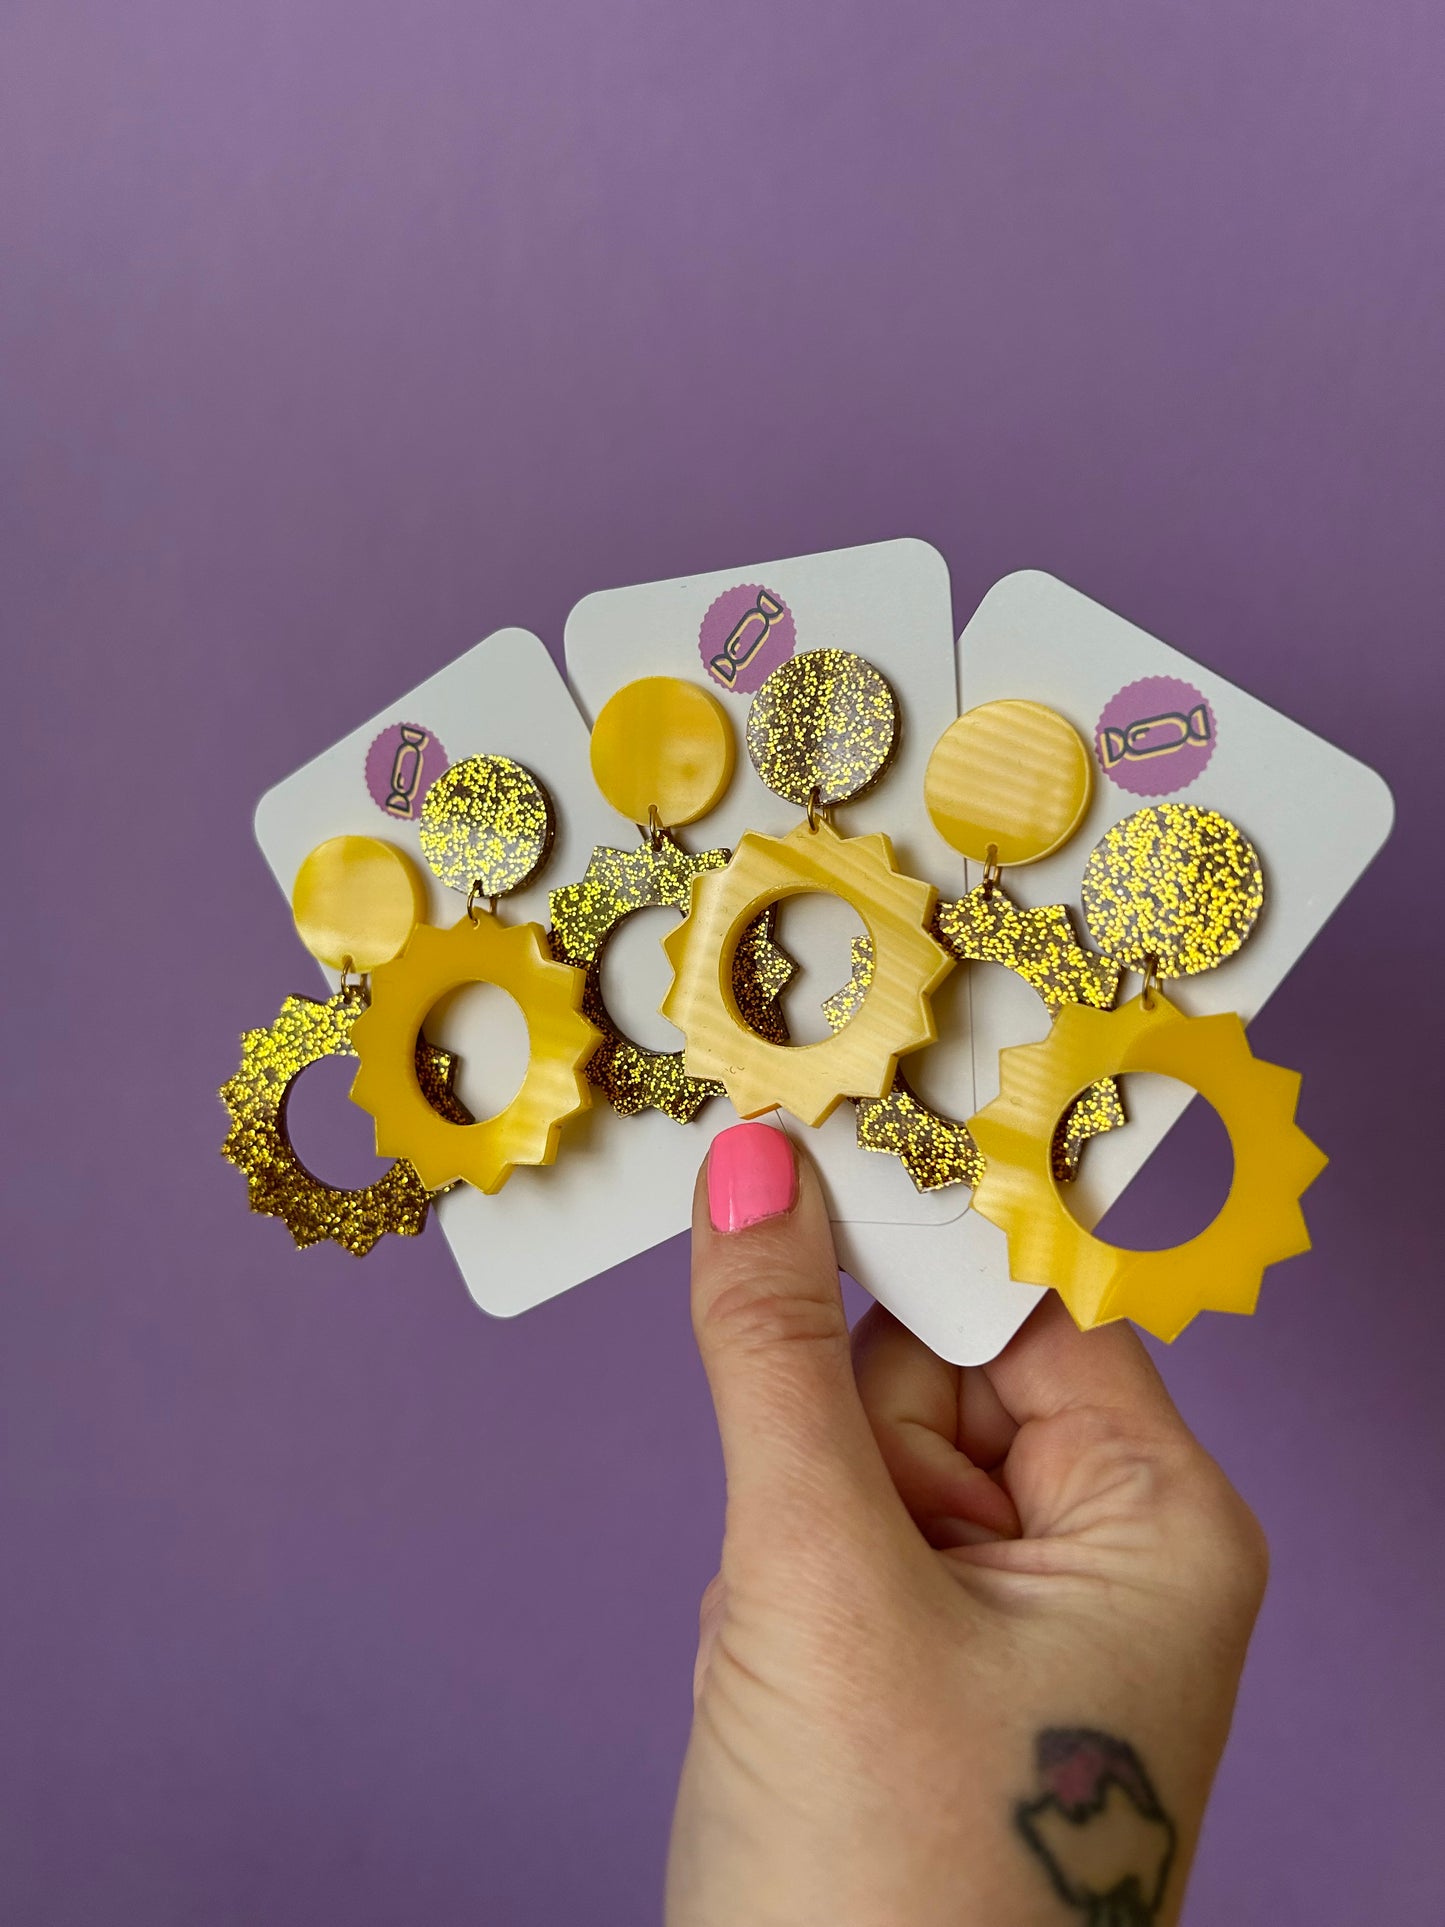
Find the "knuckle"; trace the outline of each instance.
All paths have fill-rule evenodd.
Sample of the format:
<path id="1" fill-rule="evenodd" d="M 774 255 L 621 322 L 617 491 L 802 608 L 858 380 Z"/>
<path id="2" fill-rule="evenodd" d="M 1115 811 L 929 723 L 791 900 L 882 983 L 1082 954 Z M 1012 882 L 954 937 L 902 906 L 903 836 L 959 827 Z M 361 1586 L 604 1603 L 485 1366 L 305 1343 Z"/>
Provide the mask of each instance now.
<path id="1" fill-rule="evenodd" d="M 1200 1515 L 1207 1521 L 1214 1566 L 1232 1603 L 1256 1613 L 1268 1583 L 1270 1559 L 1267 1536 L 1256 1514 L 1213 1460 L 1207 1460 L 1199 1507 Z"/>
<path id="2" fill-rule="evenodd" d="M 706 1632 L 723 1611 L 726 1601 L 726 1588 L 723 1574 L 719 1570 L 707 1584 L 699 1600 L 698 1615 L 700 1631 Z"/>

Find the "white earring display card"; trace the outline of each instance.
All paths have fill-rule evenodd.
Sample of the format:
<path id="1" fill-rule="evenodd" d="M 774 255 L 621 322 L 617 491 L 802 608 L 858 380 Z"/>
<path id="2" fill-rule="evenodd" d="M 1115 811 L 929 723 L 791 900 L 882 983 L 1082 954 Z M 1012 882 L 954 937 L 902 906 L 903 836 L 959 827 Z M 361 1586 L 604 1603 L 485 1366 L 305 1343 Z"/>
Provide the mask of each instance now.
<path id="1" fill-rule="evenodd" d="M 1051 858 L 1005 872 L 1007 893 L 1023 907 L 1080 901 L 1080 879 L 1089 852 L 1111 824 L 1152 802 L 1180 801 L 1216 809 L 1237 824 L 1260 854 L 1266 889 L 1264 914 L 1245 947 L 1222 967 L 1169 986 L 1170 998 L 1190 1015 L 1233 1010 L 1252 1019 L 1351 889 L 1389 834 L 1394 803 L 1377 773 L 1138 627 L 1043 572 L 1007 576 L 990 591 L 958 641 L 960 709 L 1008 698 L 1032 699 L 1061 712 L 1095 751 L 1093 804 L 1077 834 Z M 929 1231 L 852 1222 L 838 1227 L 840 1254 L 852 1273 L 943 1355 L 963 1364 L 993 1357 L 1042 1295 L 1039 1288 L 1010 1281 L 1004 1234 L 969 1210 L 946 1227 Z M 1123 1080 L 1127 1126 L 1088 1143 L 1074 1191 L 1081 1222 L 1092 1226 L 1142 1166 L 1191 1098 L 1184 1086 L 1154 1078 Z M 968 965 L 975 1102 L 980 1107 L 997 1095 L 999 1048 L 1042 1038 L 1050 1020 L 1028 987 L 993 965 Z M 931 1104 L 962 1116 L 949 1081 L 922 1051 L 906 1060 L 910 1082 Z M 1288 1288 L 1288 1270 L 1266 1277 L 1264 1290 Z M 1303 1113 L 1308 1126 L 1308 1066 Z M 907 1308 L 894 1300 L 902 1282 Z"/>
<path id="2" fill-rule="evenodd" d="M 594 593 L 574 607 L 564 628 L 568 675 L 590 720 L 618 688 L 642 676 L 670 675 L 703 685 L 729 708 L 740 747 L 733 780 L 719 807 L 686 834 L 732 848 L 747 830 L 782 836 L 800 821 L 800 809 L 766 789 L 741 746 L 751 699 L 772 669 L 805 650 L 838 649 L 862 655 L 894 689 L 899 715 L 898 748 L 877 783 L 833 812 L 843 835 L 886 832 L 901 870 L 948 887 L 950 868 L 960 882 L 963 868 L 933 831 L 923 800 L 923 775 L 932 746 L 957 713 L 951 590 L 945 562 L 926 542 L 903 539 Z M 893 1162 L 858 1151 L 853 1106 L 844 1102 L 806 1141 L 822 1172 L 837 1219 L 932 1225 L 946 1222 L 967 1208 L 967 1192 L 956 1188 L 920 1194 Z M 850 977 L 849 914 L 837 899 L 807 898 L 784 905 L 778 919 L 778 939 L 798 968 L 785 1005 L 799 1042 L 827 1035 L 818 1007 Z M 967 1112 L 972 1110 L 973 1067 L 960 972 L 954 971 L 934 996 L 939 1035 L 933 1058 Z M 829 938 L 825 969 L 809 960 L 809 938 Z M 817 1019 L 811 1032 L 796 1027 L 810 1010 Z M 683 1041 L 668 1027 L 671 1049 Z"/>

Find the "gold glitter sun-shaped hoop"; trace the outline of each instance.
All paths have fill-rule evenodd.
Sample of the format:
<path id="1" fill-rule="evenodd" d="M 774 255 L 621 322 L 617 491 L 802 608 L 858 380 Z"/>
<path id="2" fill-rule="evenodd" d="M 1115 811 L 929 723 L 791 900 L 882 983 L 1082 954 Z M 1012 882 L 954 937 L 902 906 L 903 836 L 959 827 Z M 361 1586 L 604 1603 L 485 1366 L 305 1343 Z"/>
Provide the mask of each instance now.
<path id="1" fill-rule="evenodd" d="M 416 1235 L 424 1228 L 432 1194 L 409 1163 L 398 1160 L 368 1186 L 347 1189 L 327 1184 L 308 1169 L 293 1149 L 287 1123 L 288 1098 L 296 1079 L 309 1066 L 331 1057 L 355 1058 L 351 1031 L 368 1004 L 366 984 L 346 982 L 352 969 L 368 970 L 398 953 L 411 933 L 423 902 L 420 879 L 401 850 L 374 838 L 342 836 L 319 845 L 302 863 L 291 894 L 297 932 L 314 957 L 342 974 L 342 989 L 325 1003 L 299 995 L 287 998 L 272 1025 L 243 1033 L 241 1065 L 220 1091 L 232 1120 L 222 1154 L 246 1174 L 251 1210 L 282 1219 L 299 1248 L 330 1240 L 361 1257 L 385 1234 Z M 471 1120 L 452 1089 L 454 1058 L 420 1038 L 415 1044 L 415 1075 L 426 1100 L 440 1114 L 463 1124 Z"/>
<path id="2" fill-rule="evenodd" d="M 670 677 L 649 677 L 624 686 L 605 703 L 591 735 L 591 765 L 599 789 L 618 813 L 638 824 L 643 836 L 638 848 L 595 847 L 582 880 L 550 892 L 552 954 L 587 971 L 583 1008 L 603 1039 L 585 1068 L 587 1076 L 623 1117 L 653 1108 L 684 1124 L 723 1088 L 718 1082 L 688 1075 L 680 1052 L 649 1049 L 626 1035 L 608 1010 L 601 983 L 603 954 L 609 941 L 629 916 L 649 908 L 687 909 L 693 877 L 725 867 L 732 852 L 719 848 L 690 853 L 678 843 L 674 831 L 713 809 L 731 779 L 734 760 L 732 725 L 718 700 L 695 685 Z M 754 1027 L 779 1042 L 787 1038 L 777 997 L 793 972 L 791 963 L 770 939 L 770 918 L 764 915 L 743 935 L 736 956 L 735 995 Z"/>
<path id="3" fill-rule="evenodd" d="M 467 894 L 467 913 L 448 930 L 419 924 L 401 955 L 374 972 L 370 1007 L 355 1021 L 353 1036 L 360 1065 L 350 1096 L 375 1119 L 378 1152 L 408 1159 L 431 1189 L 462 1180 L 489 1194 L 499 1189 L 517 1165 L 546 1165 L 555 1159 L 562 1124 L 591 1102 L 582 1068 L 597 1046 L 599 1034 L 581 1009 L 586 978 L 580 969 L 552 957 L 543 928 L 533 922 L 507 927 L 496 916 L 496 900 L 534 876 L 551 843 L 551 802 L 532 774 L 507 757 L 475 757 L 453 766 L 432 784 L 422 807 L 422 848 L 440 880 Z M 527 1022 L 528 1064 L 516 1095 L 495 1116 L 462 1124 L 438 1114 L 415 1075 L 415 1044 L 429 1012 L 449 993 L 474 984 L 492 984 L 513 997 Z"/>
<path id="4" fill-rule="evenodd" d="M 1081 1328 L 1128 1317 L 1161 1339 L 1172 1340 L 1202 1309 L 1252 1313 L 1266 1266 L 1310 1248 L 1299 1199 L 1327 1160 L 1294 1121 L 1300 1075 L 1254 1057 L 1236 1013 L 1188 1018 L 1157 991 L 1109 1012 L 1066 1006 L 1044 1043 L 1006 1048 L 1000 1054 L 1000 1095 L 969 1122 L 987 1165 L 974 1193 L 973 1207 L 1006 1232 L 1013 1279 L 1056 1288 Z M 1076 1092 L 1088 1083 L 1133 1072 L 1151 1072 L 1180 1080 L 1201 1094 L 1224 1121 L 1235 1157 L 1234 1176 L 1226 1203 L 1214 1221 L 1196 1237 L 1166 1251 L 1130 1251 L 1109 1245 L 1084 1229 L 1073 1216 L 1054 1182 L 1048 1155 L 1057 1119 Z"/>
<path id="5" fill-rule="evenodd" d="M 1115 998 L 1120 971 L 1080 946 L 1065 906 L 1055 904 L 1021 911 L 999 891 L 980 886 L 962 898 L 937 905 L 932 932 L 959 960 L 1002 963 L 1036 990 L 1052 1016 L 1070 1001 L 1106 1009 Z M 974 1186 L 982 1172 L 982 1157 L 965 1122 L 948 1116 L 919 1098 L 900 1069 L 891 1088 L 882 1098 L 856 1100 L 859 1147 L 896 1156 L 920 1193 L 959 1183 Z M 1123 1126 L 1125 1118 L 1117 1083 L 1107 1078 L 1080 1095 L 1059 1122 L 1052 1149 L 1053 1174 L 1062 1182 L 1076 1178 L 1084 1146 L 1090 1139 Z M 864 935 L 853 940 L 850 981 L 823 1003 L 829 1027 L 840 1029 L 858 1005 L 872 979 L 872 945 Z"/>
<path id="6" fill-rule="evenodd" d="M 286 1125 L 287 1100 L 296 1079 L 306 1068 L 329 1057 L 356 1058 L 350 1031 L 365 1007 L 364 993 L 355 985 L 322 1003 L 302 996 L 288 996 L 272 1025 L 243 1033 L 241 1065 L 219 1092 L 232 1119 L 222 1154 L 247 1175 L 250 1209 L 282 1220 L 299 1249 L 330 1240 L 357 1256 L 365 1256 L 385 1233 L 414 1237 L 423 1230 L 433 1195 L 407 1160 L 395 1160 L 372 1185 L 354 1189 L 331 1186 L 313 1174 L 295 1153 Z M 461 1123 L 470 1119 L 452 1089 L 455 1058 L 423 1039 L 417 1046 L 417 1081 L 431 1107 Z"/>
<path id="7" fill-rule="evenodd" d="M 900 872 L 886 836 L 841 837 L 826 816 L 827 807 L 857 794 L 876 781 L 896 746 L 897 718 L 892 689 L 871 665 L 845 651 L 827 650 L 796 656 L 771 673 L 753 700 L 747 728 L 747 747 L 758 773 L 774 792 L 806 808 L 807 818 L 784 838 L 745 834 L 726 869 L 693 879 L 688 917 L 663 943 L 673 964 L 674 982 L 661 1008 L 685 1035 L 684 1065 L 690 1074 L 719 1081 L 744 1117 L 783 1107 L 807 1125 L 821 1123 L 845 1096 L 880 1096 L 892 1080 L 899 1057 L 936 1036 L 929 997 L 953 962 L 927 930 L 937 896 L 929 884 Z M 843 1030 L 817 1043 L 793 1046 L 771 1042 L 749 1027 L 733 987 L 740 938 L 756 918 L 789 897 L 816 892 L 839 897 L 854 909 L 870 938 L 877 964 L 869 991 Z"/>
<path id="8" fill-rule="evenodd" d="M 693 877 L 725 868 L 731 852 L 719 849 L 690 853 L 667 838 L 629 850 L 600 847 L 593 852 L 582 880 L 550 893 L 553 956 L 586 969 L 587 984 L 582 1007 L 604 1040 L 586 1066 L 587 1077 L 624 1117 L 653 1107 L 679 1122 L 690 1122 L 709 1098 L 722 1094 L 722 1084 L 686 1074 L 682 1051 L 653 1050 L 638 1044 L 622 1031 L 607 1008 L 601 989 L 601 964 L 607 942 L 630 914 L 651 907 L 687 909 Z M 734 993 L 749 1026 L 777 1042 L 787 1041 L 778 998 L 793 972 L 792 963 L 770 937 L 770 917 L 766 913 L 742 934 L 735 962 Z"/>

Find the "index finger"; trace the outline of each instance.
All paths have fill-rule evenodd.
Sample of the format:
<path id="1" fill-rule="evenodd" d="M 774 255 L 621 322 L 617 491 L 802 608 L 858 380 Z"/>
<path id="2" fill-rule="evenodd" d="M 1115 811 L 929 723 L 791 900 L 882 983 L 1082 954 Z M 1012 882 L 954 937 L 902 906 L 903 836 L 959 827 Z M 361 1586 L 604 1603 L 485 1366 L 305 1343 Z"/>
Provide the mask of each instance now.
<path id="1" fill-rule="evenodd" d="M 1057 1295 L 1050 1293 L 995 1359 L 983 1368 L 1009 1414 L 1020 1424 L 1072 1410 L 1092 1409 L 1139 1421 L 1143 1430 L 1183 1423 L 1159 1373 L 1135 1330 L 1121 1322 L 1081 1332 Z"/>

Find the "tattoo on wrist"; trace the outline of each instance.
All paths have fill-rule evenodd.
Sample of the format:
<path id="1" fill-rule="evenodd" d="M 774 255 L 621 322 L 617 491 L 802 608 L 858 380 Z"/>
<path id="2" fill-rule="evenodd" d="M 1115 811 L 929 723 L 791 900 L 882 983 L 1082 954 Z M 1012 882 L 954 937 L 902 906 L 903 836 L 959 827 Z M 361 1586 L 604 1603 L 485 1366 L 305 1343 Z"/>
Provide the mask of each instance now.
<path id="1" fill-rule="evenodd" d="M 1059 1897 L 1082 1915 L 1088 1927 L 1151 1927 L 1163 1902 L 1176 1847 L 1176 1831 L 1133 1747 L 1118 1738 L 1087 1728 L 1044 1729 L 1036 1740 L 1036 1766 L 1042 1793 L 1017 1805 L 1014 1816 L 1022 1838 L 1043 1867 Z"/>

